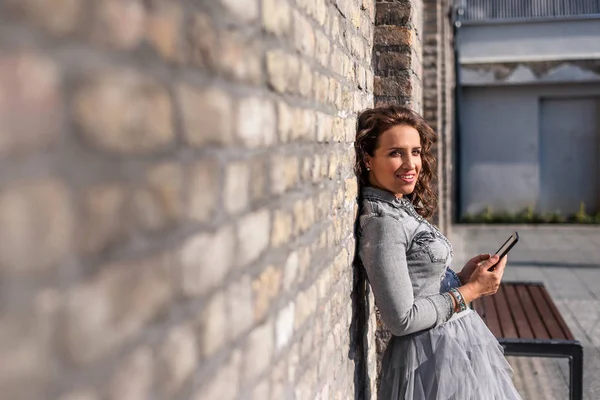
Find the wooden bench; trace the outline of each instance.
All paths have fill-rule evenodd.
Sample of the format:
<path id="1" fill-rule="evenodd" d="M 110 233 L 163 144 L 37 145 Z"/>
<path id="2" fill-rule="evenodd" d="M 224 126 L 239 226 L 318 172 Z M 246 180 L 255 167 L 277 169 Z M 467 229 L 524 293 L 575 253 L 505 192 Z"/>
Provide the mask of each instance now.
<path id="1" fill-rule="evenodd" d="M 482 318 L 503 347 L 506 355 L 546 357 L 569 357 L 570 375 L 570 400 L 582 400 L 583 356 L 583 350 L 581 344 L 574 337 L 548 293 L 544 285 L 537 282 L 508 282 L 502 283 L 496 295 L 483 297 L 473 302 L 471 306 Z"/>

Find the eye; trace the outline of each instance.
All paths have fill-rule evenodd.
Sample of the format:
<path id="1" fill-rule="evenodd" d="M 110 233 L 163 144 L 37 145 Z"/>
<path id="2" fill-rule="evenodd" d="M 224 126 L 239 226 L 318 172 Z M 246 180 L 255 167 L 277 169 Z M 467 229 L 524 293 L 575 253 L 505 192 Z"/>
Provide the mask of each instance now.
<path id="1" fill-rule="evenodd" d="M 412 154 L 415 156 L 421 155 L 421 149 L 416 149 L 412 151 Z"/>
<path id="2" fill-rule="evenodd" d="M 399 150 L 395 150 L 391 152 L 390 155 L 391 156 L 395 157 L 403 155 L 401 154 L 403 153 Z"/>

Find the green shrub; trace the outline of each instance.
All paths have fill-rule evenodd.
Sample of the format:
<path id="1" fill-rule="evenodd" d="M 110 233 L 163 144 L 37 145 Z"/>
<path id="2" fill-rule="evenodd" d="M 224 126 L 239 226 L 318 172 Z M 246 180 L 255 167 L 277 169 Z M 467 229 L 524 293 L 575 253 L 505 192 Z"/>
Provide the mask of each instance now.
<path id="1" fill-rule="evenodd" d="M 563 215 L 559 210 L 542 214 L 536 213 L 533 206 L 529 206 L 520 212 L 514 213 L 506 211 L 494 212 L 492 207 L 488 206 L 481 212 L 477 214 L 466 214 L 461 218 L 460 222 L 465 223 L 503 224 L 511 224 L 515 223 L 530 224 L 561 224 L 565 223 L 584 224 L 600 224 L 600 212 L 594 215 L 587 214 L 585 207 L 585 203 L 581 202 L 578 212 L 571 215 Z"/>

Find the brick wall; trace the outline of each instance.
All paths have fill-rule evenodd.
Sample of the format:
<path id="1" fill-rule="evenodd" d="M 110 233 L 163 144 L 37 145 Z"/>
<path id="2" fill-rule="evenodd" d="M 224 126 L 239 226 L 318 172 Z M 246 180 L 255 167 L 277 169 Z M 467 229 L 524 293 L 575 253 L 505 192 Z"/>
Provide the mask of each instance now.
<path id="1" fill-rule="evenodd" d="M 383 326 L 375 321 L 373 299 L 360 268 L 353 268 L 357 184 L 352 172 L 355 113 L 374 104 L 403 103 L 426 115 L 442 136 L 442 172 L 447 175 L 450 156 L 451 80 L 449 25 L 444 20 L 445 1 L 395 0 L 220 0 L 216 1 L 130 0 L 0 0 L 0 345 L 0 390 L 6 398 L 75 400 L 150 399 L 374 399 L 376 370 L 375 329 L 382 352 L 386 336 Z"/>
<path id="2" fill-rule="evenodd" d="M 424 0 L 425 11 L 423 60 L 424 70 L 424 85 L 423 98 L 424 106 L 423 115 L 438 134 L 438 142 L 436 149 L 438 164 L 438 187 L 439 197 L 437 217 L 438 226 L 447 235 L 451 234 L 450 230 L 453 214 L 453 195 L 452 191 L 453 171 L 452 167 L 453 159 L 453 132 L 454 110 L 453 106 L 454 90 L 454 61 L 452 20 L 451 22 L 452 3 L 448 0 Z"/>
<path id="3" fill-rule="evenodd" d="M 423 46 L 422 42 L 423 30 L 423 4 L 421 0 L 377 0 L 376 8 L 374 46 L 374 69 L 375 75 L 374 92 L 376 105 L 396 104 L 408 106 L 419 113 L 423 113 L 423 67 L 422 63 L 423 55 Z"/>
<path id="4" fill-rule="evenodd" d="M 374 391 L 374 367 L 372 302 L 365 301 L 365 281 L 352 269 L 357 186 L 352 173 L 355 112 L 373 104 L 373 75 L 371 64 L 375 6 L 372 0 L 221 0 L 217 1 L 125 0 L 0 0 L 0 370 L 0 392 L 9 399 L 256 399 L 361 398 Z M 389 80 L 393 88 L 410 83 L 414 94 L 419 75 Z"/>

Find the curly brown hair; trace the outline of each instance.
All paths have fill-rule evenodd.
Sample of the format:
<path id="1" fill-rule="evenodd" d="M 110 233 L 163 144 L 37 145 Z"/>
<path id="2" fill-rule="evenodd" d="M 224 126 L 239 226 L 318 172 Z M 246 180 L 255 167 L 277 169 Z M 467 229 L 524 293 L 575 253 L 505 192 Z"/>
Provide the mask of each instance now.
<path id="1" fill-rule="evenodd" d="M 357 120 L 357 130 L 355 142 L 356 159 L 355 172 L 361 186 L 370 186 L 369 173 L 366 168 L 365 161 L 365 155 L 373 156 L 379 144 L 379 138 L 382 133 L 394 126 L 401 125 L 407 125 L 413 127 L 419 132 L 422 150 L 421 154 L 422 162 L 422 168 L 415 189 L 411 194 L 406 196 L 414 206 L 417 212 L 426 219 L 432 217 L 436 209 L 438 200 L 437 193 L 432 186 L 432 181 L 437 180 L 436 159 L 431 151 L 433 144 L 437 142 L 437 136 L 433 130 L 419 114 L 405 107 L 393 105 L 389 106 L 367 109 L 360 113 Z"/>

